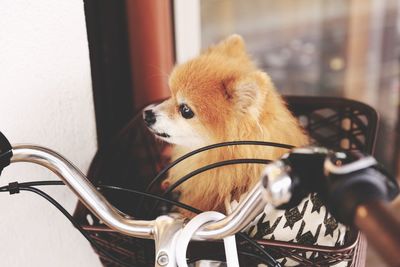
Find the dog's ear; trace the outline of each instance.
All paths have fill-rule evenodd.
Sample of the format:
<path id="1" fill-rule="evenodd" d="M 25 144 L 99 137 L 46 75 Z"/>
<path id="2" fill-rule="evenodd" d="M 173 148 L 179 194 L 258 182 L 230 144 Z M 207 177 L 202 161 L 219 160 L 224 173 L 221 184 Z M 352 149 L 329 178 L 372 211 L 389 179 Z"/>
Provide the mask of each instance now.
<path id="1" fill-rule="evenodd" d="M 228 100 L 232 101 L 235 106 L 235 109 L 243 113 L 249 113 L 249 112 L 257 118 L 260 112 L 265 99 L 269 89 L 272 85 L 270 79 L 267 74 L 261 71 L 254 71 L 242 77 L 237 79 L 229 78 L 223 81 L 224 91 L 225 89 L 225 95 Z"/>
<path id="2" fill-rule="evenodd" d="M 235 57 L 242 56 L 246 56 L 246 51 L 245 44 L 243 39 L 240 35 L 236 34 L 233 34 L 216 45 L 208 49 L 207 52 L 215 52 L 222 53 L 229 56 Z"/>

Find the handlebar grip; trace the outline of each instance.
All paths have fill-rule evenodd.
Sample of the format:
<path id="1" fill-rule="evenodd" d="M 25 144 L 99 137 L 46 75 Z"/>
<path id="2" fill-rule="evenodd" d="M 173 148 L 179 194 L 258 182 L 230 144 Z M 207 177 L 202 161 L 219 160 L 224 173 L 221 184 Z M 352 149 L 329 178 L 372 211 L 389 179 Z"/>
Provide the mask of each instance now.
<path id="1" fill-rule="evenodd" d="M 0 175 L 2 171 L 2 170 L 10 164 L 10 160 L 13 154 L 12 151 L 12 147 L 10 143 L 7 138 L 6 138 L 2 132 L 0 132 Z"/>
<path id="2" fill-rule="evenodd" d="M 398 194 L 398 189 L 397 184 L 393 183 L 376 167 L 371 167 L 347 174 L 339 175 L 334 175 L 332 174 L 327 177 L 327 186 L 324 190 L 324 194 L 319 194 L 331 212 L 337 220 L 348 225 L 352 225 L 353 224 L 357 208 L 362 205 L 375 201 L 381 201 L 388 202 L 393 199 L 394 196 Z"/>

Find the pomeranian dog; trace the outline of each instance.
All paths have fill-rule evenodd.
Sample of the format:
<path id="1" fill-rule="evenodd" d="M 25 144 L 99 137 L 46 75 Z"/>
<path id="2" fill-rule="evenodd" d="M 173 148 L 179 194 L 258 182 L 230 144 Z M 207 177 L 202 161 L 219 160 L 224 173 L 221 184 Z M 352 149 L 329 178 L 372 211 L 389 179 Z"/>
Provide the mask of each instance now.
<path id="1" fill-rule="evenodd" d="M 307 145 L 308 137 L 288 109 L 285 102 L 276 90 L 268 75 L 257 68 L 246 51 L 243 39 L 238 35 L 232 35 L 216 45 L 209 48 L 199 56 L 181 65 L 176 66 L 170 75 L 169 82 L 171 97 L 160 104 L 147 106 L 143 112 L 143 117 L 148 128 L 161 139 L 173 145 L 173 160 L 199 147 L 221 142 L 244 140 L 255 140 L 282 143 L 298 146 Z M 215 210 L 226 213 L 226 203 L 236 200 L 250 189 L 260 178 L 261 172 L 265 166 L 258 164 L 237 164 L 213 169 L 200 174 L 180 186 L 180 201 L 202 210 Z M 247 146 L 232 146 L 205 151 L 180 163 L 170 171 L 167 179 L 163 183 L 165 187 L 173 183 L 184 175 L 203 166 L 224 160 L 246 158 L 277 159 L 288 151 L 279 147 Z M 186 216 L 192 216 L 189 212 L 180 211 Z"/>

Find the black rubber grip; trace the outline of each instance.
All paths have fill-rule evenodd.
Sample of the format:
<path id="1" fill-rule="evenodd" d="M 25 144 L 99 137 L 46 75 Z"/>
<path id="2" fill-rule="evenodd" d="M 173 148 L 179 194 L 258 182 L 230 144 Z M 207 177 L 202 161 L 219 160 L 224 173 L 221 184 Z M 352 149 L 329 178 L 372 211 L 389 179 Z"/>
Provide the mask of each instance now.
<path id="1" fill-rule="evenodd" d="M 13 154 L 12 151 L 12 147 L 10 143 L 6 137 L 4 136 L 2 132 L 0 132 L 0 175 L 2 171 L 2 170 L 10 164 L 10 161 Z"/>

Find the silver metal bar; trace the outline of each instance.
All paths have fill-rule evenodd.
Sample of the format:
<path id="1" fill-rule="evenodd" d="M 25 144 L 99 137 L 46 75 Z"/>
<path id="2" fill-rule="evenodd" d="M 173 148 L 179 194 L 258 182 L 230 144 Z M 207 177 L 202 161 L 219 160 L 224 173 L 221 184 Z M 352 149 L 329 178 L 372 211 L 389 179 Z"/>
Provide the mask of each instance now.
<path id="1" fill-rule="evenodd" d="M 123 214 L 113 207 L 96 189 L 80 170 L 67 160 L 52 150 L 32 145 L 19 145 L 13 147 L 13 156 L 11 159 L 11 163 L 20 162 L 28 162 L 40 165 L 50 170 L 63 180 L 79 198 L 89 210 L 108 226 L 124 234 L 141 238 L 145 238 L 152 239 L 154 232 L 154 221 L 145 221 L 135 220 Z"/>
<path id="2" fill-rule="evenodd" d="M 13 156 L 10 162 L 28 162 L 38 164 L 52 171 L 62 179 L 78 197 L 88 209 L 102 221 L 112 229 L 127 235 L 142 238 L 154 239 L 154 233 L 157 231 L 155 221 L 144 221 L 136 220 L 123 214 L 111 205 L 96 189 L 80 170 L 67 160 L 55 152 L 49 149 L 32 145 L 19 145 L 13 147 Z M 263 188 L 259 182 L 248 194 L 244 200 L 240 202 L 237 208 L 225 218 L 217 222 L 210 223 L 206 225 L 195 234 L 194 239 L 201 240 L 221 239 L 227 236 L 232 235 L 238 232 L 248 225 L 257 215 L 261 213 L 267 201 L 262 197 Z"/>
<path id="3" fill-rule="evenodd" d="M 244 228 L 258 215 L 262 212 L 267 202 L 263 197 L 263 187 L 261 186 L 261 182 L 258 182 L 242 201 L 239 204 L 233 211 L 233 212 L 223 219 L 217 222 L 214 222 L 206 225 L 195 234 L 194 239 L 200 240 L 221 239 L 227 236 L 232 235 L 240 231 Z"/>

